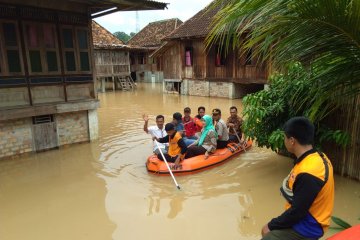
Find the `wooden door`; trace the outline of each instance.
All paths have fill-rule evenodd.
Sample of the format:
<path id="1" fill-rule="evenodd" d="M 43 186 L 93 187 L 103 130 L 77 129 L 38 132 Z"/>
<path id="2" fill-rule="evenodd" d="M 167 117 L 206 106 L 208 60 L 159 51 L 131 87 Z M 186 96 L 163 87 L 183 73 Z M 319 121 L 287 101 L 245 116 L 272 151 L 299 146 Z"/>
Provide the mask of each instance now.
<path id="1" fill-rule="evenodd" d="M 50 123 L 45 123 L 37 124 L 33 125 L 33 129 L 35 146 L 36 151 L 42 151 L 58 147 L 58 139 L 57 134 L 56 123 L 54 122 L 48 122 Z"/>

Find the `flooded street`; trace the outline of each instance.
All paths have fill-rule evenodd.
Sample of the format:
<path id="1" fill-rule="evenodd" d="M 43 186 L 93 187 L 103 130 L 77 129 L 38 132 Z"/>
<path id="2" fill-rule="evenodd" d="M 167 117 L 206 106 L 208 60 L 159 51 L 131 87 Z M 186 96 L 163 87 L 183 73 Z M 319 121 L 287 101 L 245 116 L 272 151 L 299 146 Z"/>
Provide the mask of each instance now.
<path id="1" fill-rule="evenodd" d="M 198 106 L 204 105 L 208 114 L 215 107 L 222 109 L 224 120 L 229 116 L 229 106 L 236 105 L 241 113 L 241 99 L 232 100 L 226 99 L 162 94 L 161 86 L 156 84 L 140 84 L 135 91 L 125 92 L 111 92 L 99 94 L 101 106 L 98 110 L 99 124 L 99 139 L 91 143 L 77 144 L 46 152 L 26 155 L 12 159 L 0 160 L 0 240 L 39 240 L 43 239 L 60 240 L 137 240 L 141 239 L 174 240 L 186 239 L 191 240 L 205 239 L 210 240 L 245 240 L 260 239 L 260 228 L 273 217 L 278 216 L 283 210 L 284 202 L 279 192 L 279 186 L 291 167 L 292 161 L 269 150 L 255 147 L 220 166 L 196 174 L 176 177 L 181 189 L 177 190 L 170 176 L 160 176 L 148 174 L 145 167 L 146 158 L 152 153 L 152 144 L 151 137 L 144 133 L 142 114 L 147 113 L 150 118 L 149 125 L 155 125 L 155 116 L 159 114 L 165 115 L 165 122 L 171 121 L 173 112 L 183 112 L 183 108 L 189 106 L 194 117 Z M 334 215 L 343 219 L 354 225 L 360 223 L 360 183 L 335 175 L 336 187 L 335 209 Z"/>

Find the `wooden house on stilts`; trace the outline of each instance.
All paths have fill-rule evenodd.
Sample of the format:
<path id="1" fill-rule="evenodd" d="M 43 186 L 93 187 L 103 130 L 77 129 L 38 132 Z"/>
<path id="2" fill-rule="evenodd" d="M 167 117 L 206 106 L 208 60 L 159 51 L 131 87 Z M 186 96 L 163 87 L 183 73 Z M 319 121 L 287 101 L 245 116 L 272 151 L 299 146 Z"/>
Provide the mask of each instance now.
<path id="1" fill-rule="evenodd" d="M 264 85 L 267 81 L 267 69 L 266 65 L 260 64 L 252 57 L 252 53 L 248 52 L 246 56 L 238 54 L 238 51 L 229 51 L 227 54 L 216 44 L 207 50 L 204 41 L 210 29 L 209 27 L 213 17 L 217 12 L 219 8 L 209 9 L 209 6 L 199 12 L 183 24 L 164 39 L 164 44 L 149 57 L 161 59 L 161 64 L 164 76 L 164 92 L 175 92 L 186 95 L 191 95 L 232 98 L 239 98 L 248 93 L 263 89 Z"/>
<path id="2" fill-rule="evenodd" d="M 124 0 L 64 0 L 60 1 L 44 0 L 0 0 L 0 158 L 32 151 L 40 151 L 78 142 L 86 142 L 97 138 L 98 132 L 97 110 L 99 103 L 95 89 L 96 81 L 93 56 L 94 50 L 92 40 L 91 19 L 117 11 L 163 9 L 167 7 L 165 3 L 143 0 L 132 1 Z"/>
<path id="3" fill-rule="evenodd" d="M 129 47 L 100 25 L 94 21 L 92 23 L 92 30 L 94 49 L 94 57 L 96 73 L 97 85 L 96 87 L 97 91 L 105 92 L 107 88 L 108 89 L 117 90 L 115 89 L 128 90 L 133 89 L 135 85 L 130 75 L 130 68 Z"/>
<path id="4" fill-rule="evenodd" d="M 150 57 L 151 54 L 159 48 L 162 44 L 162 39 L 168 35 L 181 25 L 182 21 L 176 18 L 171 19 L 163 20 L 160 21 L 151 22 L 138 33 L 129 40 L 127 44 L 131 47 L 130 53 L 131 71 L 131 75 L 134 80 L 144 82 L 163 82 L 163 69 L 161 56 L 154 57 Z"/>

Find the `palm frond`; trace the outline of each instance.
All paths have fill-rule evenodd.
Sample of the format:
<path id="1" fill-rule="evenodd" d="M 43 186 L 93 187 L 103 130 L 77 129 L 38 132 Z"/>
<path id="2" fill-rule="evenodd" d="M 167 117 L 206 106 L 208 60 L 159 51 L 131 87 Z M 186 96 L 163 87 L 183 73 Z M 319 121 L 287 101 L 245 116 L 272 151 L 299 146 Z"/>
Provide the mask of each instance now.
<path id="1" fill-rule="evenodd" d="M 300 61 L 306 66 L 313 66 L 314 73 L 312 79 L 314 83 L 314 91 L 320 92 L 317 99 L 308 101 L 312 118 L 319 119 L 323 118 L 336 104 L 342 97 L 352 97 L 359 93 L 360 81 L 360 1 L 352 0 L 335 1 L 331 0 L 230 0 L 226 1 L 218 0 L 217 4 L 223 3 L 223 7 L 214 18 L 206 43 L 209 48 L 214 42 L 222 44 L 224 49 L 239 49 L 242 54 L 253 48 L 253 54 L 263 61 L 271 62 L 272 67 L 276 70 L 283 71 L 287 62 Z M 304 106 L 304 102 L 300 101 L 298 106 Z"/>

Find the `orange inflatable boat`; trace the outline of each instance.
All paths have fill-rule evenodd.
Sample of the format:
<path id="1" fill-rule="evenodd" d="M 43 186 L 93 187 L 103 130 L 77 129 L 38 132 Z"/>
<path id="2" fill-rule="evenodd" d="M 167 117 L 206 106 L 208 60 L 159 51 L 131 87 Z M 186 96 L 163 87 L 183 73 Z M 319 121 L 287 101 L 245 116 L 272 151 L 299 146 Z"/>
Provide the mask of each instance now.
<path id="1" fill-rule="evenodd" d="M 359 240 L 360 238 L 360 224 L 355 226 L 354 226 L 336 234 L 329 238 L 326 239 L 328 240 Z"/>
<path id="2" fill-rule="evenodd" d="M 230 158 L 242 152 L 246 149 L 250 148 L 252 145 L 252 141 L 250 140 L 241 146 L 240 144 L 233 143 L 229 143 L 226 148 L 222 149 L 217 149 L 215 153 L 211 154 L 206 160 L 204 155 L 196 156 L 192 158 L 185 159 L 181 162 L 179 167 L 175 169 L 171 169 L 173 173 L 177 175 L 182 174 L 187 174 L 196 172 L 215 166 L 224 162 Z M 159 160 L 155 154 L 154 155 L 149 156 L 146 163 L 146 167 L 148 171 L 154 173 L 162 175 L 170 174 L 170 173 L 164 161 Z"/>

